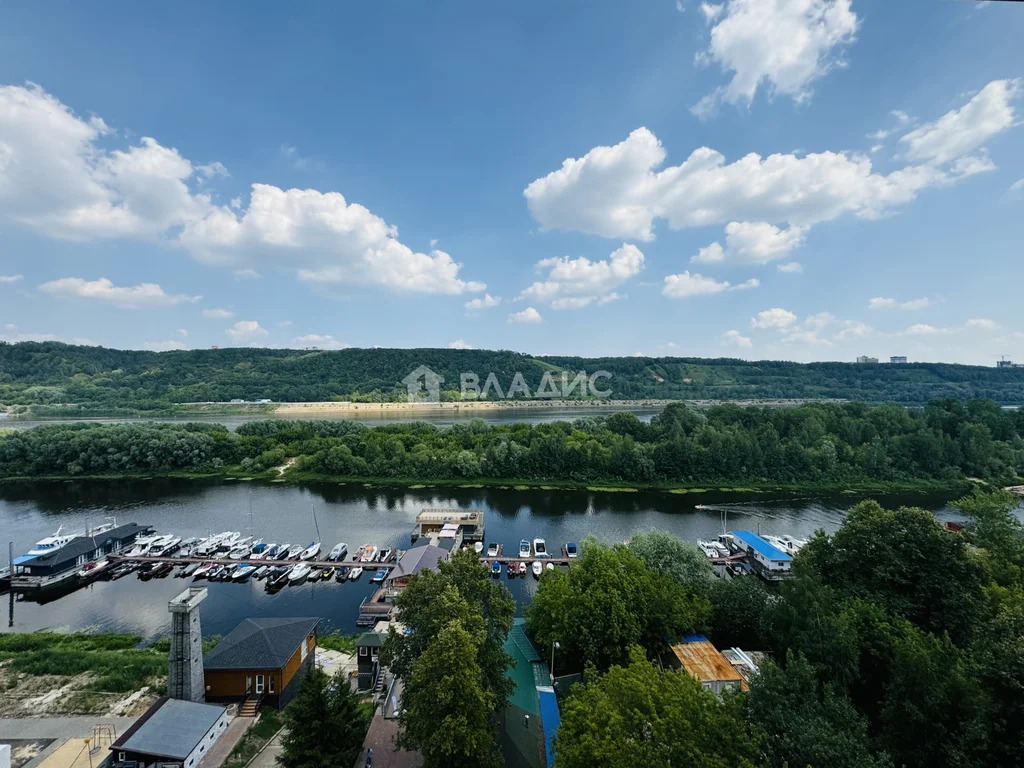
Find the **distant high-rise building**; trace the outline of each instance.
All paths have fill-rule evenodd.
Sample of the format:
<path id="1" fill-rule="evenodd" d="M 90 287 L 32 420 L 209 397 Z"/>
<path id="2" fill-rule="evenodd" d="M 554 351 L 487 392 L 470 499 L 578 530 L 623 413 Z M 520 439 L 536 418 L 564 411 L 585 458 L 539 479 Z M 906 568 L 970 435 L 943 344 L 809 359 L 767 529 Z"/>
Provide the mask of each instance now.
<path id="1" fill-rule="evenodd" d="M 856 362 L 860 364 L 871 363 L 878 363 L 879 361 L 877 357 L 862 356 L 856 357 Z"/>
<path id="2" fill-rule="evenodd" d="M 997 361 L 997 368 L 1010 368 L 1015 367 L 1011 359 L 1004 357 Z"/>
<path id="3" fill-rule="evenodd" d="M 890 356 L 890 364 L 905 364 L 908 362 L 908 358 L 905 356 Z"/>

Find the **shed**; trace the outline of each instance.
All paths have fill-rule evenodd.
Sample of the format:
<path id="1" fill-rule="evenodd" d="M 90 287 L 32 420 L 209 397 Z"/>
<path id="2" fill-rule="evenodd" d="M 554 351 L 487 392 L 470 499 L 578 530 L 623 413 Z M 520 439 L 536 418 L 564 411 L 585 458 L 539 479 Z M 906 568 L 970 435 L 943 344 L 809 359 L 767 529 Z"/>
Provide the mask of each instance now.
<path id="1" fill-rule="evenodd" d="M 112 768 L 146 768 L 150 766 L 194 768 L 223 733 L 229 723 L 226 707 L 162 697 L 110 746 Z"/>

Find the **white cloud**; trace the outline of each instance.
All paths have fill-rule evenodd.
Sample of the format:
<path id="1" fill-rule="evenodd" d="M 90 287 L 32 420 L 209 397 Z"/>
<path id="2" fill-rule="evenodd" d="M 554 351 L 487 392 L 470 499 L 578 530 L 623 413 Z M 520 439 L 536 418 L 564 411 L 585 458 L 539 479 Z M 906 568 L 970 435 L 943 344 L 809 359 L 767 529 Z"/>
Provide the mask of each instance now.
<path id="1" fill-rule="evenodd" d="M 49 333 L 25 332 L 20 332 L 14 333 L 17 327 L 15 324 L 6 324 L 5 329 L 11 333 L 0 334 L 0 340 L 11 343 L 30 342 L 41 342 L 54 341 L 73 345 L 92 346 L 99 346 L 92 340 L 87 338 L 77 337 L 66 337 Z"/>
<path id="2" fill-rule="evenodd" d="M 474 348 L 462 339 L 458 339 L 451 342 L 446 347 L 450 349 L 469 350 Z"/>
<path id="3" fill-rule="evenodd" d="M 13 275 L 0 275 L 0 284 L 8 284 L 17 282 L 23 279 L 23 275 L 19 274 Z"/>
<path id="4" fill-rule="evenodd" d="M 176 333 L 181 336 L 186 338 L 189 334 L 188 330 L 183 328 L 181 329 L 177 329 Z"/>
<path id="5" fill-rule="evenodd" d="M 733 73 L 730 83 L 718 88 L 695 105 L 692 111 L 702 118 L 712 114 L 720 101 L 735 104 L 751 104 L 759 88 L 765 88 L 768 93 L 788 96 L 798 103 L 810 100 L 812 83 L 837 66 L 842 66 L 841 47 L 854 42 L 859 21 L 850 8 L 850 0 L 726 0 L 723 7 L 703 9 L 706 19 L 716 22 L 711 30 L 707 49 L 698 54 L 698 63 L 717 64 L 724 73 Z"/>
<path id="6" fill-rule="evenodd" d="M 785 257 L 789 252 L 802 245 L 806 229 L 799 226 L 792 226 L 784 230 L 766 222 L 739 222 L 733 221 L 726 225 L 726 244 L 724 248 L 717 242 L 701 249 L 690 261 L 698 263 L 718 263 L 727 261 L 740 263 L 763 264 Z"/>
<path id="7" fill-rule="evenodd" d="M 251 344 L 269 335 L 267 330 L 260 326 L 259 322 L 254 320 L 236 322 L 226 333 L 235 344 Z"/>
<path id="8" fill-rule="evenodd" d="M 907 146 L 906 156 L 911 160 L 943 164 L 965 156 L 978 149 L 988 140 L 1013 126 L 1015 122 L 1015 111 L 1011 103 L 1021 92 L 1021 80 L 996 80 L 989 83 L 966 104 L 945 114 L 933 123 L 924 124 L 903 136 L 899 141 Z"/>
<path id="9" fill-rule="evenodd" d="M 847 214 L 873 219 L 911 201 L 922 189 L 950 184 L 977 167 L 942 169 L 929 164 L 906 167 L 886 175 L 875 173 L 868 157 L 828 151 L 803 155 L 777 154 L 763 158 L 753 152 L 729 164 L 722 154 L 704 146 L 692 152 L 682 164 L 659 169 L 667 154 L 655 135 L 646 128 L 639 128 L 614 147 L 596 147 L 582 157 L 566 159 L 561 168 L 531 182 L 523 191 L 531 213 L 544 229 L 572 230 L 612 238 L 654 239 L 653 221 L 663 218 L 673 230 L 736 222 L 765 222 L 800 227 L 800 236 L 808 226 Z M 787 231 L 781 242 L 791 242 L 798 232 Z"/>
<path id="10" fill-rule="evenodd" d="M 178 340 L 171 339 L 162 341 L 148 341 L 143 344 L 143 349 L 150 351 L 159 352 L 188 349 L 188 345 Z"/>
<path id="11" fill-rule="evenodd" d="M 698 273 L 691 273 L 687 270 L 679 274 L 668 275 L 664 279 L 662 294 L 670 298 L 687 298 L 704 295 L 712 295 L 728 291 L 741 290 L 758 287 L 760 283 L 758 279 L 753 278 L 742 283 L 734 285 L 727 281 L 718 281 L 713 278 L 704 276 Z"/>
<path id="12" fill-rule="evenodd" d="M 521 311 L 509 314 L 508 321 L 518 323 L 538 323 L 542 322 L 542 317 L 538 311 L 531 306 Z"/>
<path id="13" fill-rule="evenodd" d="M 522 292 L 520 298 L 547 303 L 554 309 L 578 309 L 596 301 L 603 303 L 616 299 L 618 295 L 613 290 L 640 272 L 644 264 L 644 254 L 633 244 L 625 244 L 612 252 L 607 260 L 592 261 L 584 257 L 573 259 L 567 257 L 543 259 L 537 263 L 537 270 L 546 272 L 544 279 L 533 283 Z"/>
<path id="14" fill-rule="evenodd" d="M 1015 193 L 1019 192 L 1024 191 L 1024 177 L 1010 185 L 1009 190 L 1011 193 Z"/>
<path id="15" fill-rule="evenodd" d="M 996 322 L 988 318 L 971 318 L 966 321 L 965 326 L 967 328 L 974 328 L 986 330 L 993 330 L 999 327 Z"/>
<path id="16" fill-rule="evenodd" d="M 40 284 L 38 289 L 50 295 L 61 298 L 82 298 L 106 302 L 118 307 L 128 309 L 169 306 L 185 303 L 193 303 L 200 300 L 202 296 L 170 295 L 164 292 L 160 285 L 153 283 L 144 283 L 134 286 L 116 286 L 107 277 L 89 281 L 80 278 L 68 277 Z"/>
<path id="17" fill-rule="evenodd" d="M 700 9 L 702 14 L 708 24 L 715 22 L 721 15 L 724 9 L 724 5 L 701 2 Z"/>
<path id="18" fill-rule="evenodd" d="M 217 160 L 207 164 L 196 166 L 196 170 L 199 175 L 207 180 L 218 176 L 230 177 L 230 174 L 225 166 Z"/>
<path id="19" fill-rule="evenodd" d="M 308 334 L 295 337 L 291 340 L 291 346 L 302 348 L 333 349 L 342 349 L 349 348 L 350 345 L 336 339 L 330 335 Z"/>
<path id="20" fill-rule="evenodd" d="M 797 320 L 797 316 L 793 313 L 785 309 L 776 307 L 771 309 L 759 312 L 756 318 L 751 318 L 751 325 L 754 328 L 765 329 L 783 329 L 791 327 Z"/>
<path id="21" fill-rule="evenodd" d="M 444 251 L 416 252 L 399 241 L 397 229 L 358 203 L 350 203 L 339 193 L 281 188 L 253 183 L 248 207 L 215 204 L 209 193 L 193 190 L 208 174 L 220 171 L 216 162 L 197 165 L 148 136 L 126 149 L 109 149 L 99 140 L 112 133 L 99 118 L 84 120 L 39 86 L 0 86 L 0 222 L 10 222 L 56 238 L 81 241 L 120 238 L 149 240 L 186 248 L 199 261 L 230 268 L 243 277 L 258 269 L 293 271 L 299 278 L 325 287 L 370 285 L 411 292 L 455 294 L 484 289 L 484 284 L 460 279 L 460 266 Z"/>
<path id="22" fill-rule="evenodd" d="M 243 268 L 232 271 L 234 276 L 237 280 L 250 280 L 261 279 L 262 275 L 254 269 L 248 268 Z"/>
<path id="23" fill-rule="evenodd" d="M 296 169 L 303 170 L 312 167 L 317 167 L 318 163 L 311 158 L 301 155 L 295 146 L 285 144 L 280 147 L 280 153 L 291 166 Z"/>
<path id="24" fill-rule="evenodd" d="M 925 297 L 903 301 L 902 302 L 890 297 L 872 297 L 868 303 L 868 308 L 872 310 L 885 310 L 889 309 L 904 310 L 917 310 L 926 308 L 932 305 L 931 300 Z"/>
<path id="25" fill-rule="evenodd" d="M 489 294 L 485 293 L 483 297 L 477 297 L 466 302 L 465 307 L 467 311 L 477 311 L 485 309 L 493 308 L 501 303 L 501 297 L 496 297 Z"/>
<path id="26" fill-rule="evenodd" d="M 929 324 L 920 323 L 912 325 L 905 329 L 904 334 L 913 336 L 920 335 L 931 335 L 948 332 L 947 330 L 938 328 Z"/>
<path id="27" fill-rule="evenodd" d="M 801 262 L 788 262 L 788 263 L 777 265 L 778 271 L 785 273 L 799 273 L 803 272 L 803 268 Z"/>
<path id="28" fill-rule="evenodd" d="M 896 109 L 889 112 L 902 125 L 907 125 L 914 122 L 914 118 L 904 111 Z"/>
<path id="29" fill-rule="evenodd" d="M 874 141 L 879 142 L 884 140 L 888 137 L 890 132 L 888 130 L 880 129 L 876 131 L 868 134 L 866 136 Z"/>
<path id="30" fill-rule="evenodd" d="M 737 330 L 728 330 L 722 335 L 725 343 L 742 348 L 748 348 L 752 347 L 752 342 L 751 338 L 744 336 Z"/>
<path id="31" fill-rule="evenodd" d="M 842 329 L 833 337 L 837 340 L 842 341 L 853 338 L 860 338 L 869 335 L 874 332 L 873 328 L 867 324 L 860 321 L 850 320 L 844 320 Z"/>
<path id="32" fill-rule="evenodd" d="M 229 310 L 221 308 L 214 308 L 210 309 L 206 309 L 202 311 L 202 316 L 207 319 L 225 319 L 233 317 L 234 313 Z"/>

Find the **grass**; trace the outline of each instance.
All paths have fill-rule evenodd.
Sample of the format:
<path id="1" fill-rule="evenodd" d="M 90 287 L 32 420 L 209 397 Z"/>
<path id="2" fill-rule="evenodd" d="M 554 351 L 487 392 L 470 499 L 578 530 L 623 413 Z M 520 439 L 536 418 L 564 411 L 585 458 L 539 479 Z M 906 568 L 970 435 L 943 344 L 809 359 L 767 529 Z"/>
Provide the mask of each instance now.
<path id="1" fill-rule="evenodd" d="M 270 740 L 283 727 L 283 720 L 280 713 L 275 709 L 268 706 L 261 709 L 258 721 L 242 737 L 228 756 L 221 768 L 242 768 L 257 754 L 263 749 Z"/>
<path id="2" fill-rule="evenodd" d="M 334 632 L 326 634 L 320 635 L 317 642 L 319 647 L 348 654 L 354 654 L 356 650 L 356 642 L 359 636 L 358 634 L 345 635 L 339 632 Z"/>

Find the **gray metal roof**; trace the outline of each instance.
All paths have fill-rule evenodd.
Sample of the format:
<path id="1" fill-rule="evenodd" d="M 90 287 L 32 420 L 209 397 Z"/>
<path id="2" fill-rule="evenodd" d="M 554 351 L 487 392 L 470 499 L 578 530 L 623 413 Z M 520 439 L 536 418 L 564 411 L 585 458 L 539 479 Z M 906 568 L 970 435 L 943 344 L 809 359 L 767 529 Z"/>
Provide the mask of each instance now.
<path id="1" fill-rule="evenodd" d="M 283 667 L 309 634 L 313 632 L 321 619 L 304 617 L 300 618 L 247 618 L 219 642 L 204 658 L 204 668 L 209 670 L 278 669 Z"/>
<path id="2" fill-rule="evenodd" d="M 126 539 L 133 539 L 141 534 L 152 530 L 152 526 L 129 523 L 117 527 L 109 531 L 99 533 L 93 536 L 81 536 L 73 539 L 63 547 L 47 554 L 36 556 L 19 564 L 23 565 L 39 567 L 75 561 L 80 555 L 88 555 L 100 547 L 106 546 L 115 541 L 122 541 Z"/>
<path id="3" fill-rule="evenodd" d="M 192 752 L 225 712 L 226 707 L 174 699 L 162 699 L 144 716 L 140 726 L 128 731 L 112 745 L 111 749 L 144 753 L 148 755 L 183 760 Z"/>
<path id="4" fill-rule="evenodd" d="M 439 547 L 431 545 L 413 547 L 403 554 L 396 568 L 392 570 L 389 579 L 412 575 L 426 569 L 437 570 L 437 565 L 439 561 L 447 559 L 449 552 Z"/>

